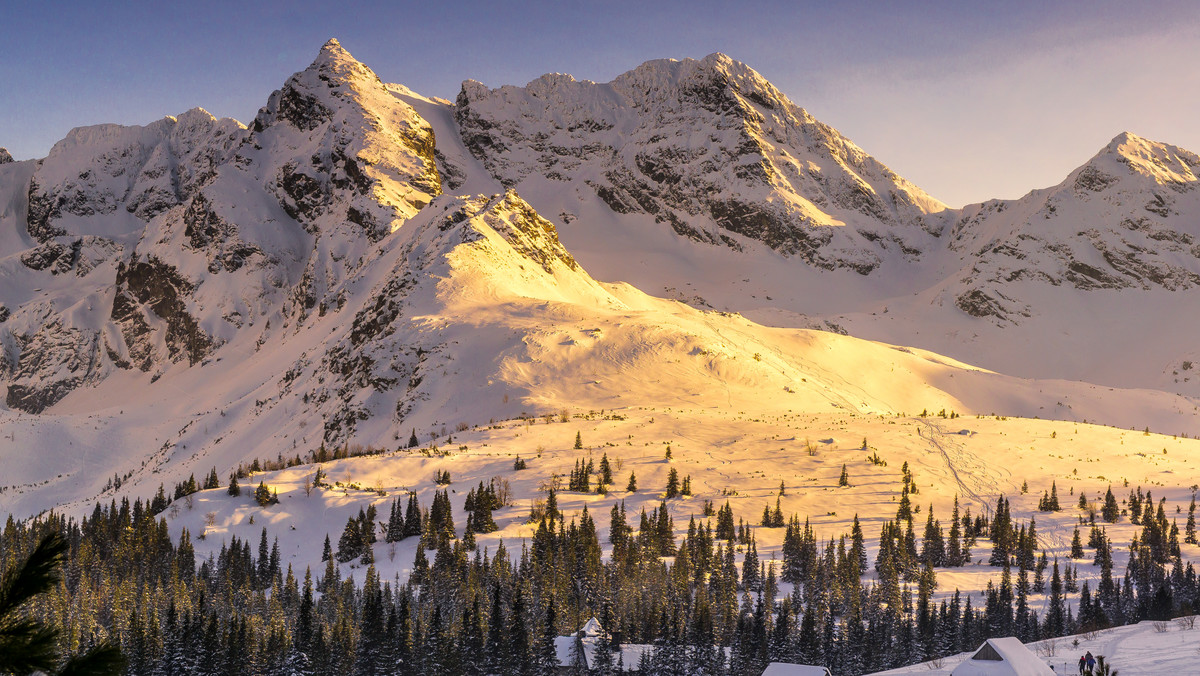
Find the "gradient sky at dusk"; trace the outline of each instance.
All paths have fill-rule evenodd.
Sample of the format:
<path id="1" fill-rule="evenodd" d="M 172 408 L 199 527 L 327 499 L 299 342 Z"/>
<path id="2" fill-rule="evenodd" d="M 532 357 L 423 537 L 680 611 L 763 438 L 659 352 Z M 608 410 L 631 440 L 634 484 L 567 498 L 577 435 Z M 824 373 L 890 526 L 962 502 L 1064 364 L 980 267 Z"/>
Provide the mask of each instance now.
<path id="1" fill-rule="evenodd" d="M 141 124 L 197 106 L 246 122 L 291 73 L 306 67 L 326 38 L 333 37 L 386 81 L 403 83 L 423 94 L 453 98 L 462 79 L 473 78 L 492 86 L 525 83 L 546 72 L 567 72 L 581 79 L 605 81 L 652 58 L 699 58 L 718 50 L 752 66 L 813 115 L 836 128 L 894 170 L 952 206 L 996 197 L 1009 198 L 1056 183 L 1124 130 L 1200 152 L 1200 72 L 1194 50 L 1200 43 L 1200 3 L 1190 2 L 754 2 L 576 2 L 557 2 L 201 3 L 3 2 L 4 47 L 0 70 L 0 143 L 19 159 L 41 157 L 73 126 L 110 122 Z"/>

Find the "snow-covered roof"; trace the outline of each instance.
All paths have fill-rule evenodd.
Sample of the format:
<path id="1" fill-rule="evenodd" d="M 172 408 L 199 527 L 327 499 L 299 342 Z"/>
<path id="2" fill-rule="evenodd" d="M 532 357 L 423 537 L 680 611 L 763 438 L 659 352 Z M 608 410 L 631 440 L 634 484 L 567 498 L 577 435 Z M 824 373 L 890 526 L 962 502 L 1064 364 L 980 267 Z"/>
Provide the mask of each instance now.
<path id="1" fill-rule="evenodd" d="M 830 672 L 826 667 L 779 662 L 772 662 L 766 668 L 761 676 L 829 676 Z"/>
<path id="2" fill-rule="evenodd" d="M 963 662 L 951 672 L 951 676 L 1053 676 L 1055 672 L 1040 658 L 1015 637 L 1006 637 L 986 640 L 971 658 Z"/>
<path id="3" fill-rule="evenodd" d="M 565 667 L 569 667 L 574 666 L 575 657 L 574 650 L 576 636 L 559 636 L 554 639 L 556 655 L 559 665 Z"/>
<path id="4" fill-rule="evenodd" d="M 593 618 L 580 630 L 586 635 L 581 639 L 574 635 L 555 637 L 556 656 L 560 667 L 576 667 L 576 642 L 582 646 L 584 662 L 589 670 L 595 666 L 595 654 L 597 641 L 602 628 L 597 619 Z M 637 671 L 643 653 L 652 653 L 654 646 L 647 644 L 622 644 L 613 654 L 613 664 L 622 663 L 626 671 Z"/>

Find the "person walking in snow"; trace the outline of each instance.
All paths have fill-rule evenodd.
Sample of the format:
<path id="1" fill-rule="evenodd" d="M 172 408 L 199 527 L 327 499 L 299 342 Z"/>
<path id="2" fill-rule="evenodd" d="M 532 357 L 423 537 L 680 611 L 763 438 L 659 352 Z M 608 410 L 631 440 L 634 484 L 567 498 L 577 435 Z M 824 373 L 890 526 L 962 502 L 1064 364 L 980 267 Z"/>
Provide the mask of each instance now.
<path id="1" fill-rule="evenodd" d="M 1081 655 L 1078 661 L 1078 670 L 1080 675 L 1082 676 L 1084 673 L 1086 665 L 1086 657 L 1083 655 Z"/>
<path id="2" fill-rule="evenodd" d="M 1093 656 L 1089 650 L 1085 655 L 1086 661 L 1086 669 L 1088 674 L 1093 673 L 1096 662 Z"/>

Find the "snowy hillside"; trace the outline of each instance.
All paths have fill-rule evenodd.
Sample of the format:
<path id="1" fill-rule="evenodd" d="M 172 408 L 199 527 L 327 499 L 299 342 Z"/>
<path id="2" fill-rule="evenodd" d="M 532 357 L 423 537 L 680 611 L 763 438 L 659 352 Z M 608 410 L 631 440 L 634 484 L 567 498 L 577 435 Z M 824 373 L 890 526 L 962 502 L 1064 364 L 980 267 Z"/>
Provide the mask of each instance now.
<path id="1" fill-rule="evenodd" d="M 1005 238 L 1021 241 L 1028 224 L 959 217 L 914 187 L 800 109 L 750 69 L 725 57 L 651 62 L 604 85 L 548 75 L 527 87 L 492 90 L 468 81 L 456 105 L 385 83 L 332 39 L 308 68 L 287 80 L 248 127 L 195 110 L 142 127 L 99 126 L 75 130 L 45 159 L 0 165 L 0 294 L 6 399 L 0 448 L 8 469 L 0 494 L 3 508 L 26 515 L 59 504 L 83 505 L 120 483 L 122 493 L 140 495 L 215 465 L 225 472 L 246 460 L 305 454 L 321 445 L 397 447 L 416 429 L 422 441 L 444 438 L 457 427 L 551 412 L 708 405 L 719 419 L 729 412 L 909 414 L 927 410 L 1087 421 L 1175 433 L 1196 431 L 1196 404 L 1166 388 L 1114 389 L 1065 380 L 1025 380 L 965 364 L 1005 359 L 970 343 L 965 361 L 893 345 L 888 332 L 943 345 L 979 321 L 1004 338 L 1012 323 L 968 316 L 951 303 L 919 309 L 930 293 L 957 299 L 948 272 Z M 1107 176 L 1137 169 L 1127 188 L 1134 195 L 1153 178 L 1175 188 L 1168 202 L 1184 213 L 1191 155 L 1132 140 L 1115 145 Z M 885 295 L 927 290 L 904 312 L 868 313 Z M 883 344 L 821 331 L 841 323 Z M 1185 214 L 1173 219 L 1178 243 L 1188 236 Z M 750 230 L 739 209 L 762 217 Z M 745 316 L 695 308 L 744 308 Z M 1070 353 L 1111 357 L 1102 347 Z M 1159 284 L 1145 293 L 1177 293 Z M 1079 295 L 1106 291 L 1069 287 Z"/>

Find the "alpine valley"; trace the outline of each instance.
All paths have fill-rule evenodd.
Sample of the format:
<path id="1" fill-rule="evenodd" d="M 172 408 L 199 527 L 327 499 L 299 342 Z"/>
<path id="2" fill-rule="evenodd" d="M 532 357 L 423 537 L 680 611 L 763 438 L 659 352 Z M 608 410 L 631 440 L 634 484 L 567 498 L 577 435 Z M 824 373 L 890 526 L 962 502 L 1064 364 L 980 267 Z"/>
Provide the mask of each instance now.
<path id="1" fill-rule="evenodd" d="M 616 507 L 668 511 L 680 535 L 725 504 L 751 525 L 756 559 L 785 568 L 788 528 L 771 511 L 808 520 L 809 535 L 830 542 L 861 524 L 872 562 L 894 546 L 883 542 L 902 505 L 949 522 L 952 510 L 1037 521 L 1032 549 L 1074 565 L 1078 583 L 1101 584 L 1103 556 L 1072 557 L 1073 529 L 1093 527 L 1107 490 L 1126 511 L 1103 526 L 1118 576 L 1147 557 L 1133 546 L 1153 516 L 1129 517 L 1144 488 L 1152 490 L 1163 522 L 1184 518 L 1200 462 L 1200 314 L 1191 310 L 1200 280 L 1200 155 L 1123 132 L 1056 186 L 952 210 L 807 113 L 752 69 L 724 55 L 647 62 L 605 84 L 550 73 L 522 87 L 465 82 L 454 102 L 385 82 L 331 39 L 312 64 L 283 83 L 248 125 L 195 109 L 142 126 L 100 125 L 74 129 L 41 160 L 16 161 L 0 149 L 0 511 L 20 520 L 52 511 L 79 518 L 101 505 L 152 498 L 174 541 L 186 538 L 201 562 L 265 531 L 280 547 L 275 568 L 323 570 L 322 545 L 365 508 L 444 495 L 460 521 L 496 486 L 495 525 L 469 534 L 480 550 L 533 543 L 548 494 L 565 514 L 610 532 Z M 426 564 L 417 538 L 386 540 L 337 573 L 401 586 Z M 985 528 L 972 560 L 938 559 L 935 601 L 972 595 L 982 609 L 985 588 L 1009 569 L 983 554 Z M 896 662 L 837 663 L 849 674 L 975 648 L 952 642 Z M 602 460 L 617 476 L 603 492 L 592 492 L 581 466 Z M 271 492 L 265 505 L 225 489 L 234 474 Z M 566 634 L 602 611 L 582 601 L 557 622 Z M 1053 618 L 1055 601 L 1045 592 L 1029 594 L 1034 613 Z M 1176 547 L 1178 567 L 1200 555 L 1194 535 Z M 803 587 L 784 578 L 780 597 Z M 211 472 L 220 487 L 197 490 Z"/>

